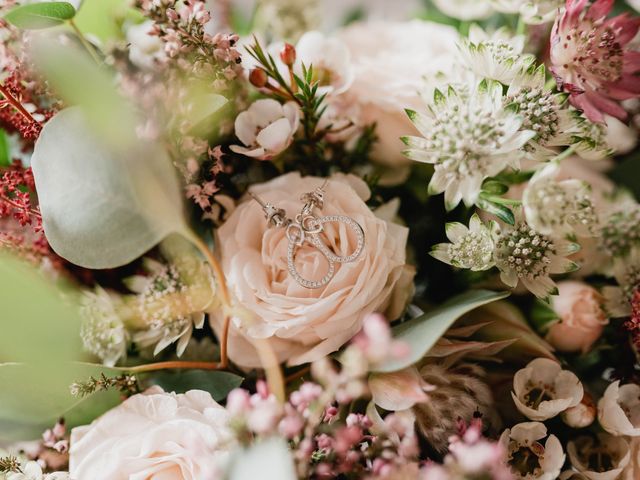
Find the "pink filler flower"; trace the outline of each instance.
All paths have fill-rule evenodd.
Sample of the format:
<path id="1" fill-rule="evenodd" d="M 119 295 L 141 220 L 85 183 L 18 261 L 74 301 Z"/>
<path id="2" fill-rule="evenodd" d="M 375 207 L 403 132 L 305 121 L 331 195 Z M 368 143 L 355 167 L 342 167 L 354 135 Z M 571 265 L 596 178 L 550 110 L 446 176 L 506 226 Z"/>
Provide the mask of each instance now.
<path id="1" fill-rule="evenodd" d="M 552 65 L 551 69 L 557 81 L 559 88 L 569 93 L 571 102 L 575 107 L 581 109 L 589 120 L 596 122 L 604 122 L 604 113 L 623 120 L 628 116 L 626 110 L 620 105 L 620 101 L 640 97 L 640 79 L 637 75 L 640 70 L 640 52 L 631 50 L 628 44 L 635 36 L 640 26 L 640 18 L 631 18 L 626 13 L 607 19 L 615 0 L 597 0 L 591 3 L 587 0 L 567 0 L 565 11 L 556 21 L 552 31 L 550 56 Z"/>

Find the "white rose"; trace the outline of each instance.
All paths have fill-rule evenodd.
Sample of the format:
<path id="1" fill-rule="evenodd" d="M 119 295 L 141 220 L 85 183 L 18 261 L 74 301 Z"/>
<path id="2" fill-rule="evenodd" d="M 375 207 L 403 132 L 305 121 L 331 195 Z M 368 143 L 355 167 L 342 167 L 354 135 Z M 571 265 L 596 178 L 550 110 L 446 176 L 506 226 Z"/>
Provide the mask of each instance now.
<path id="1" fill-rule="evenodd" d="M 165 393 L 158 387 L 154 387 L 141 394 L 133 396 L 89 425 L 75 428 L 71 432 L 70 471 L 71 478 L 86 480 L 129 480 L 133 479 L 158 480 L 166 479 L 179 480 L 214 480 L 222 477 L 229 450 L 236 444 L 228 423 L 230 414 L 205 391 L 193 390 L 183 394 Z"/>
<path id="2" fill-rule="evenodd" d="M 335 274 L 324 287 L 311 289 L 302 286 L 289 274 L 287 256 L 289 242 L 284 228 L 269 227 L 260 204 L 249 198 L 237 208 L 217 231 L 223 268 L 229 287 L 237 302 L 251 317 L 253 322 L 234 317 L 229 339 L 229 355 L 239 366 L 258 367 L 260 362 L 249 340 L 257 338 L 269 339 L 280 361 L 296 364 L 314 361 L 338 349 L 360 330 L 365 316 L 374 312 L 386 313 L 388 319 L 398 318 L 411 294 L 413 269 L 407 266 L 405 253 L 408 229 L 379 218 L 364 204 L 370 194 L 368 187 L 362 180 L 352 175 L 334 175 L 325 186 L 324 205 L 318 216 L 345 215 L 358 222 L 365 232 L 364 250 L 355 262 L 335 264 Z M 301 177 L 299 173 L 291 173 L 251 187 L 251 192 L 267 202 L 285 210 L 290 218 L 299 213 L 303 205 L 300 198 L 304 193 L 313 191 L 322 185 L 325 179 L 314 177 Z M 321 279 L 328 270 L 326 258 L 315 247 L 305 243 L 296 253 L 295 264 L 302 277 L 311 280 Z M 341 255 L 351 254 L 356 248 L 356 235 L 342 223 L 328 222 L 322 234 Z M 222 317 L 212 313 L 213 327 L 220 332 Z"/>
<path id="3" fill-rule="evenodd" d="M 261 99 L 256 101 L 245 111 L 239 114 L 235 121 L 235 134 L 245 146 L 231 145 L 231 150 L 237 153 L 263 160 L 268 160 L 285 150 L 291 143 L 299 125 L 299 110 L 295 102 L 288 102 L 283 105 L 272 99 Z"/>
<path id="4" fill-rule="evenodd" d="M 375 22 L 354 24 L 338 33 L 338 37 L 348 46 L 355 75 L 353 83 L 345 95 L 346 99 L 344 103 L 357 105 L 360 110 L 360 125 L 376 123 L 378 140 L 374 147 L 373 156 L 376 161 L 388 165 L 408 164 L 409 160 L 401 153 L 406 147 L 400 140 L 400 136 L 418 134 L 405 112 L 406 107 L 417 111 L 425 107 L 419 94 L 425 86 L 425 78 L 431 78 L 442 69 L 452 69 L 451 59 L 457 55 L 458 32 L 450 26 L 416 20 L 408 22 Z"/>

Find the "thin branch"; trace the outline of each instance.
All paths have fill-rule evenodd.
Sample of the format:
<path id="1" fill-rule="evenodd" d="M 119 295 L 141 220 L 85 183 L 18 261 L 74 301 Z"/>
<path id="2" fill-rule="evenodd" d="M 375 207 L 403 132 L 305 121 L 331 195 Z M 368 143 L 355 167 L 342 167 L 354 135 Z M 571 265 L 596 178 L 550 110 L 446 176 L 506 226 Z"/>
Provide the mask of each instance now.
<path id="1" fill-rule="evenodd" d="M 16 99 L 4 85 L 0 84 L 0 94 L 5 97 L 8 103 L 12 105 L 21 115 L 31 123 L 40 124 L 24 107 L 18 99 Z"/>

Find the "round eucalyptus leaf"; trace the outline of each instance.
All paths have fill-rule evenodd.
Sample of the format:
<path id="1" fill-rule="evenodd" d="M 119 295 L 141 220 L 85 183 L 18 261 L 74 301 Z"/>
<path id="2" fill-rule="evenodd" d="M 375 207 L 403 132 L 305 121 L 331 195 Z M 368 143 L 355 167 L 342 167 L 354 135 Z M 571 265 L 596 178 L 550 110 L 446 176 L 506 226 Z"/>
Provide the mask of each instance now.
<path id="1" fill-rule="evenodd" d="M 88 268 L 113 268 L 126 264 L 139 257 L 171 233 L 182 233 L 187 231 L 183 213 L 182 194 L 175 170 L 166 152 L 157 144 L 140 141 L 123 149 L 108 143 L 89 128 L 81 108 L 70 108 L 60 112 L 45 125 L 35 147 L 32 162 L 46 237 L 56 253 L 73 263 Z"/>

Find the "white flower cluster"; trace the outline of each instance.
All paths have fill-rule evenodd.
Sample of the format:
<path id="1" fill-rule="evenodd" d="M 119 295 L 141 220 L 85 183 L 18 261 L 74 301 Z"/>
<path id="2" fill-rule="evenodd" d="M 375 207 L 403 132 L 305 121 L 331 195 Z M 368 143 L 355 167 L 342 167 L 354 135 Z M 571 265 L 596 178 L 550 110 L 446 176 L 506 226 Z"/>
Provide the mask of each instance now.
<path id="1" fill-rule="evenodd" d="M 173 263 L 165 264 L 149 258 L 142 260 L 146 275 L 135 275 L 124 280 L 124 284 L 136 295 L 124 295 L 98 288 L 93 292 L 85 292 L 81 312 L 84 320 L 81 327 L 81 335 L 85 349 L 99 358 L 105 365 L 112 366 L 125 357 L 131 342 L 141 349 L 152 347 L 154 356 L 173 343 L 177 343 L 176 354 L 181 357 L 192 336 L 193 330 L 203 328 L 205 319 L 205 309 L 213 301 L 215 289 L 209 271 L 195 257 L 176 258 Z"/>

